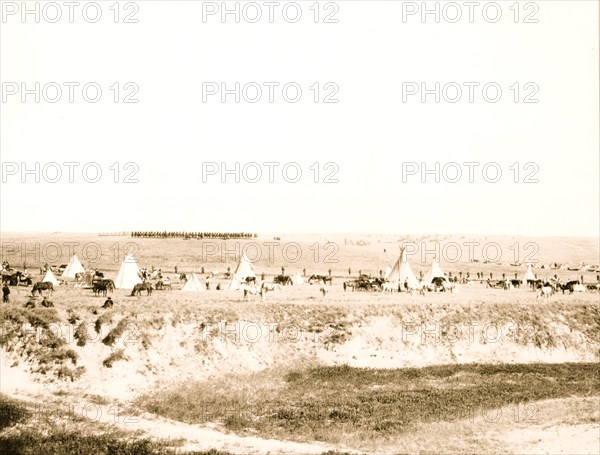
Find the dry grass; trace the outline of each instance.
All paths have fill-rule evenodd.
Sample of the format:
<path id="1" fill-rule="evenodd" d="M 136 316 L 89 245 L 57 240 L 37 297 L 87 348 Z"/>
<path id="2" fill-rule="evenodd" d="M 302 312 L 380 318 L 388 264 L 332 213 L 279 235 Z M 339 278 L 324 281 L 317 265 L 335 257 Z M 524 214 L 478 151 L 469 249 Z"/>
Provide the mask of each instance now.
<path id="1" fill-rule="evenodd" d="M 560 365 L 532 364 L 528 365 L 459 365 L 397 370 L 379 370 L 344 367 L 321 367 L 292 371 L 280 377 L 274 377 L 272 373 L 234 378 L 216 383 L 212 381 L 185 384 L 173 390 L 150 394 L 140 398 L 139 403 L 145 410 L 189 423 L 219 422 L 227 429 L 238 432 L 257 433 L 264 436 L 303 441 L 319 440 L 334 443 L 353 441 L 355 446 L 361 447 L 361 441 L 380 442 L 390 437 L 413 432 L 421 425 L 433 422 L 474 421 L 479 414 L 493 416 L 489 411 L 512 404 L 522 420 L 535 424 L 531 403 L 541 400 L 577 396 L 592 396 L 600 394 L 600 364 L 564 364 Z"/>

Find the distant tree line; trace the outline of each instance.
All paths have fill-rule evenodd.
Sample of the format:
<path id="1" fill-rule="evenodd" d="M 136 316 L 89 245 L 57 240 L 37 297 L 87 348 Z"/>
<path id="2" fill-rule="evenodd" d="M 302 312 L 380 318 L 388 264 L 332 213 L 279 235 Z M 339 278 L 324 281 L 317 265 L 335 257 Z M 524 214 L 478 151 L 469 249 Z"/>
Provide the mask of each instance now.
<path id="1" fill-rule="evenodd" d="M 225 232 L 192 232 L 180 231 L 176 232 L 162 231 L 135 231 L 131 232 L 131 237 L 142 238 L 181 238 L 188 239 L 192 238 L 199 239 L 245 239 L 258 237 L 257 233 L 245 233 L 241 232 L 237 233 Z"/>

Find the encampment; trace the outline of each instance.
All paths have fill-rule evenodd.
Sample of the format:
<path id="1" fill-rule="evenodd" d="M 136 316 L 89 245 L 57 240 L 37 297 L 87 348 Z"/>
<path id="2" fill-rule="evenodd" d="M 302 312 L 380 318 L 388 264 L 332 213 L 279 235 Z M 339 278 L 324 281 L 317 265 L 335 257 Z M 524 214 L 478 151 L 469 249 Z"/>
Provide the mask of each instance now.
<path id="1" fill-rule="evenodd" d="M 401 285 L 406 281 L 408 282 L 409 286 L 413 287 L 417 286 L 419 282 L 414 274 L 410 265 L 404 253 L 405 249 L 402 249 L 399 257 L 395 264 L 389 273 L 387 277 L 388 281 L 396 286 Z"/>
<path id="2" fill-rule="evenodd" d="M 293 284 L 296 285 L 300 285 L 304 284 L 304 279 L 299 271 L 294 276 L 293 280 Z"/>
<path id="3" fill-rule="evenodd" d="M 195 273 L 192 273 L 190 277 L 182 288 L 181 290 L 184 291 L 194 292 L 206 290 L 204 285 Z"/>
<path id="4" fill-rule="evenodd" d="M 64 279 L 67 278 L 75 278 L 76 273 L 83 273 L 85 272 L 84 268 L 79 260 L 75 254 L 74 254 L 60 277 Z"/>
<path id="5" fill-rule="evenodd" d="M 48 269 L 42 280 L 42 282 L 49 282 L 56 286 L 60 284 L 56 277 L 54 275 L 50 268 L 48 268 Z"/>
<path id="6" fill-rule="evenodd" d="M 137 262 L 133 256 L 134 255 L 129 254 L 125 258 L 114 281 L 116 289 L 129 289 L 133 288 L 136 284 L 143 283 L 139 275 L 139 268 Z"/>
<path id="7" fill-rule="evenodd" d="M 232 276 L 231 280 L 226 290 L 236 290 L 240 289 L 240 285 L 245 282 L 246 278 L 252 277 L 256 277 L 251 263 L 246 255 L 244 254 L 241 259 L 235 271 Z"/>
<path id="8" fill-rule="evenodd" d="M 430 268 L 424 276 L 422 284 L 425 286 L 429 286 L 435 278 L 442 278 L 447 281 L 447 277 L 441 269 L 439 262 L 436 257 L 432 263 Z"/>
<path id="9" fill-rule="evenodd" d="M 523 284 L 526 285 L 527 285 L 527 281 L 530 280 L 534 281 L 536 279 L 534 273 L 532 272 L 532 268 L 531 264 L 529 264 L 526 272 L 523 278 Z"/>

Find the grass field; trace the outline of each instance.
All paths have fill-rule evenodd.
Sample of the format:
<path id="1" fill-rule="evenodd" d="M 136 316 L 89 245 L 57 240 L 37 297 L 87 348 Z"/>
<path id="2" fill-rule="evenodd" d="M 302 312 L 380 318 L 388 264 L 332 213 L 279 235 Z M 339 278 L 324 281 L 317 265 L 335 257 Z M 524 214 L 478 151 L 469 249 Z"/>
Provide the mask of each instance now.
<path id="1" fill-rule="evenodd" d="M 600 321 L 599 293 L 555 294 L 546 301 L 528 289 L 496 290 L 476 281 L 458 287 L 455 293 L 429 293 L 425 296 L 368 292 L 344 292 L 341 284 L 351 266 L 353 277 L 360 271 L 373 273 L 397 260 L 398 236 L 283 236 L 280 244 L 297 242 L 303 253 L 298 262 L 282 261 L 275 247 L 272 261 L 264 257 L 255 264 L 256 273 L 272 276 L 285 266 L 287 275 L 306 267 L 307 273 L 327 274 L 330 267 L 335 281 L 324 298 L 316 285 L 293 286 L 259 299 L 243 300 L 241 293 L 213 290 L 220 278 L 212 279 L 212 290 L 185 294 L 176 284 L 173 291 L 155 291 L 151 296 L 129 297 L 130 290 L 115 290 L 113 310 L 100 309 L 104 299 L 85 289 L 61 285 L 51 297 L 55 308 L 23 309 L 30 290 L 13 286 L 10 304 L 0 306 L 0 345 L 2 349 L 2 422 L 0 448 L 1 453 L 86 453 L 94 445 L 99 453 L 222 453 L 328 453 L 402 453 L 406 452 L 467 453 L 541 453 L 550 450 L 543 442 L 592 454 L 600 441 L 589 429 L 598 425 Z M 135 240 L 140 266 L 168 271 L 222 271 L 236 266 L 236 242 L 227 241 L 228 258 L 211 250 L 210 243 L 197 240 Z M 132 239 L 62 234 L 3 236 L 3 256 L 18 268 L 21 252 L 10 252 L 15 243 L 26 252 L 27 266 L 36 274 L 35 251 L 42 260 L 56 243 L 96 244 L 103 253 L 95 265 L 112 278 L 120 264 L 123 245 Z M 510 237 L 438 236 L 439 242 L 495 241 L 511 256 L 510 245 L 535 242 L 541 262 L 598 263 L 598 239 L 515 239 Z M 31 407 L 40 402 L 60 409 L 65 399 L 97 406 L 104 411 L 102 418 L 58 419 L 31 414 Z M 495 274 L 524 274 L 524 267 L 510 267 L 508 256 L 502 265 L 463 261 L 441 263 L 444 271 Z M 582 273 L 586 282 L 596 282 L 596 273 L 534 269 L 537 273 L 577 279 Z M 136 423 L 112 422 L 108 414 L 115 404 L 128 409 Z M 416 273 L 427 270 L 431 257 L 422 263 L 415 258 L 410 261 Z M 335 262 L 324 263 L 325 255 L 335 251 L 326 242 L 336 243 Z M 61 248 L 62 255 L 49 263 L 62 264 L 68 260 L 67 248 Z M 436 239 L 412 237 L 415 242 Z M 271 238 L 257 239 L 264 246 Z"/>

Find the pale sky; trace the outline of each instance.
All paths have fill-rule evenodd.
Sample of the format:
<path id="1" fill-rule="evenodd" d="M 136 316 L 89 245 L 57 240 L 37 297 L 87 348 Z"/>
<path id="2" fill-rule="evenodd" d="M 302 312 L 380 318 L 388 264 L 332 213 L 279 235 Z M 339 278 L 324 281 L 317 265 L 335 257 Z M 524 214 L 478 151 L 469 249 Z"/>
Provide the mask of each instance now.
<path id="1" fill-rule="evenodd" d="M 50 24 L 57 12 L 45 2 L 26 2 L 32 10 L 40 4 L 40 24 L 30 14 L 22 24 L 21 2 L 3 2 L 0 40 L 2 94 L 0 144 L 2 167 L 0 230 L 5 231 L 81 231 L 176 230 L 268 232 L 463 233 L 597 236 L 599 231 L 599 178 L 598 5 L 597 1 L 521 1 L 517 24 L 512 1 L 499 3 L 503 15 L 495 24 L 486 21 L 479 6 L 470 24 L 468 6 L 458 1 L 463 17 L 455 23 L 418 14 L 402 17 L 421 2 L 367 1 L 320 2 L 319 24 L 314 22 L 314 1 L 299 2 L 303 17 L 291 24 L 282 17 L 282 1 L 269 24 L 266 2 L 256 2 L 263 15 L 258 23 L 247 22 L 256 12 L 250 6 L 237 24 L 231 15 L 223 24 L 218 13 L 203 20 L 202 13 L 222 2 L 140 1 L 120 4 L 119 24 L 114 22 L 114 1 L 100 2 L 103 17 L 91 24 L 82 15 L 83 1 L 69 24 L 69 7 L 58 1 L 62 19 Z M 450 162 L 460 163 L 463 174 L 459 183 L 421 181 L 420 174 L 403 177 L 403 163 L 442 167 Z M 219 93 L 203 101 L 203 82 L 230 87 L 255 83 L 264 88 L 260 101 L 235 103 L 233 94 L 222 104 Z M 236 161 L 242 170 L 249 162 L 259 163 L 263 174 L 259 183 L 235 182 L 233 173 L 222 183 L 220 174 L 203 176 L 203 162 L 234 169 Z M 403 83 L 425 84 L 432 90 L 438 81 L 450 98 L 456 85 L 464 88 L 460 101 L 435 103 L 433 94 L 421 102 L 420 93 L 403 100 Z M 287 83 L 298 83 L 303 93 L 298 103 L 285 102 L 280 88 Z M 80 87 L 91 82 L 100 85 L 103 94 L 97 103 L 85 102 Z M 498 183 L 486 182 L 480 171 L 486 163 L 497 163 L 503 173 Z M 480 87 L 490 83 L 499 85 L 503 92 L 497 103 L 485 102 Z M 298 183 L 286 182 L 280 169 L 293 162 L 303 171 Z M 40 82 L 40 103 L 30 94 L 21 102 L 22 82 L 31 90 Z M 94 162 L 103 171 L 97 183 L 86 182 L 81 170 L 87 163 L 89 179 L 95 177 Z M 133 90 L 126 83 L 137 84 L 136 104 L 121 102 Z M 471 183 L 464 162 L 479 162 Z M 279 83 L 270 104 L 266 82 Z M 271 184 L 265 162 L 278 163 Z M 56 104 L 46 101 L 56 96 L 53 82 L 64 89 Z M 75 82 L 74 102 L 70 104 L 66 82 Z M 336 103 L 321 102 L 337 85 Z M 468 82 L 476 83 L 473 104 L 468 100 Z M 439 3 L 449 19 L 456 13 L 444 2 Z M 69 182 L 68 162 L 75 162 L 73 182 Z M 57 166 L 63 174 L 56 184 L 43 180 L 55 178 Z M 322 183 L 334 170 L 337 183 Z M 122 182 L 134 170 L 137 183 Z M 122 23 L 129 12 L 139 23 Z M 328 14 L 339 23 L 322 23 Z M 515 184 L 514 162 L 521 168 Z M 119 103 L 112 100 L 119 82 Z M 318 81 L 320 102 L 313 101 Z M 523 103 L 528 94 L 539 103 Z M 522 182 L 530 173 L 537 183 Z M 244 95 L 256 95 L 251 84 Z M 315 162 L 321 168 L 315 184 Z M 40 183 L 34 182 L 38 162 Z M 23 167 L 35 172 L 22 176 Z M 251 178 L 256 172 L 246 166 Z"/>

